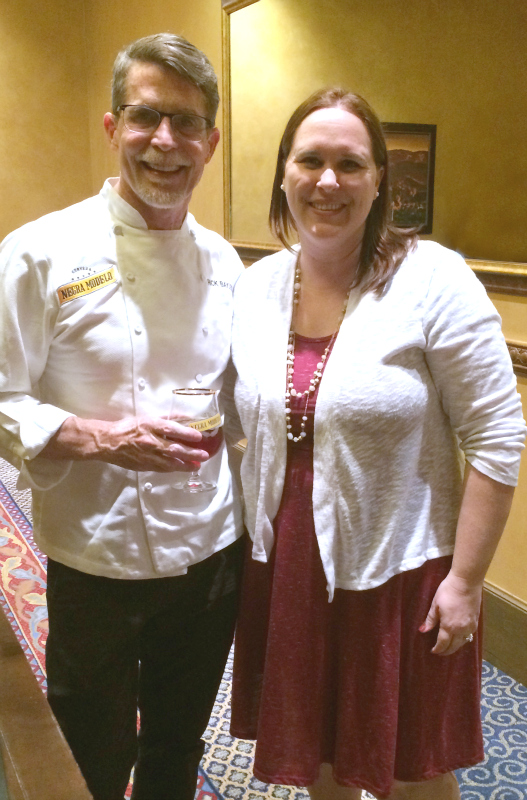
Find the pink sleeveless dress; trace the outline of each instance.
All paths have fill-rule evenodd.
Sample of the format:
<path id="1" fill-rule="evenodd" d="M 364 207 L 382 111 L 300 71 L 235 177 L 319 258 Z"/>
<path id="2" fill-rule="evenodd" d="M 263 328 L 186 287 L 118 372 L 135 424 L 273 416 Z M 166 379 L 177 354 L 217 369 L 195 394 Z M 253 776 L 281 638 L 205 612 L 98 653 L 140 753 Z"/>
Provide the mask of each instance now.
<path id="1" fill-rule="evenodd" d="M 451 557 L 442 557 L 396 576 L 380 587 L 360 592 L 337 589 L 330 604 L 314 526 L 312 503 L 313 471 L 313 420 L 317 392 L 308 403 L 307 437 L 301 442 L 288 444 L 286 478 L 280 509 L 274 522 L 275 544 L 270 562 L 266 564 L 247 559 L 235 645 L 231 731 L 238 738 L 257 739 L 253 774 L 268 783 L 306 787 L 316 781 L 321 762 L 331 763 L 337 784 L 363 788 L 382 798 L 389 794 L 393 781 L 421 781 L 484 760 L 480 716 L 481 635 L 450 657 L 441 657 L 430 654 L 438 632 L 419 633 L 436 590 L 450 569 Z M 310 339 L 296 335 L 294 384 L 304 390 L 330 338 Z M 297 436 L 306 398 L 292 400 L 293 430 Z"/>

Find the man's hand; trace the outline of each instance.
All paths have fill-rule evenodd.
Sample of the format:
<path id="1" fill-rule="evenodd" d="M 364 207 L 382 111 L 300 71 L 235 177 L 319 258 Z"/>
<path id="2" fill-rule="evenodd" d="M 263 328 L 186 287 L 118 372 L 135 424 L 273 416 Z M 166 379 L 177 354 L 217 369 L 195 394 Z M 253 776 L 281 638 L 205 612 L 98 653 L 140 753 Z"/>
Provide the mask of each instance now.
<path id="1" fill-rule="evenodd" d="M 191 471 L 197 464 L 208 460 L 209 454 L 198 447 L 203 435 L 199 431 L 165 418 L 133 417 L 114 422 L 98 420 L 87 420 L 73 416 L 66 419 L 39 456 L 57 460 L 97 460 L 113 464 L 129 470 L 162 472 Z"/>

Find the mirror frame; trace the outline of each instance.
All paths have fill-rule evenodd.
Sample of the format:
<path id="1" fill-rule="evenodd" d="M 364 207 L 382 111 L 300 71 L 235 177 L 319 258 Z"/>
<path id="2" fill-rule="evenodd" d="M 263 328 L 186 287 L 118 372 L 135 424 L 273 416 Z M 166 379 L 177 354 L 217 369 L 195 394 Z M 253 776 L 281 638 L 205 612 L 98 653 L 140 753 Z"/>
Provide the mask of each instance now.
<path id="1" fill-rule="evenodd" d="M 222 119 L 223 125 L 223 163 L 224 185 L 224 234 L 228 241 L 235 246 L 237 250 L 245 246 L 252 248 L 251 242 L 235 242 L 232 238 L 232 122 L 231 111 L 232 107 L 231 98 L 231 39 L 230 18 L 231 14 L 259 1 L 260 0 L 221 0 L 222 10 L 222 95 L 223 103 L 222 107 L 223 113 Z M 260 248 L 265 248 L 265 254 L 279 250 L 281 248 L 271 246 L 267 247 L 256 243 L 253 261 L 257 260 L 262 257 L 260 253 Z"/>
<path id="2" fill-rule="evenodd" d="M 260 0 L 221 0 L 222 10 L 222 74 L 223 120 L 224 224 L 224 235 L 235 248 L 246 266 L 265 256 L 282 249 L 280 245 L 272 245 L 255 242 L 233 240 L 232 235 L 232 146 L 231 133 L 232 129 L 231 108 L 231 38 L 230 15 Z M 466 261 L 484 285 L 488 292 L 523 297 L 527 297 L 527 263 L 501 262 L 467 258 Z M 507 341 L 516 374 L 527 379 L 527 344 Z"/>

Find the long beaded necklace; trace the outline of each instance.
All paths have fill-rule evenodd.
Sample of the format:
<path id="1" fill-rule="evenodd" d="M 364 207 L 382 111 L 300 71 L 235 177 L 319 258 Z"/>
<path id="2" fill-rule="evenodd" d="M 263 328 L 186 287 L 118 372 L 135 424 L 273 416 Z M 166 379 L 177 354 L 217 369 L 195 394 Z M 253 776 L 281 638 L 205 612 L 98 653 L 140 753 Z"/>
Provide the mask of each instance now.
<path id="1" fill-rule="evenodd" d="M 321 380 L 331 348 L 340 330 L 346 311 L 351 290 L 351 284 L 348 289 L 336 329 L 322 355 L 309 382 L 308 388 L 303 391 L 297 391 L 293 386 L 295 351 L 295 340 L 294 321 L 296 309 L 300 300 L 301 274 L 299 259 L 296 260 L 293 294 L 293 313 L 287 348 L 286 365 L 287 370 L 285 400 L 285 411 L 287 435 L 288 440 L 296 443 L 305 438 L 307 434 L 305 430 L 307 419 L 307 412 L 309 400 L 314 393 Z M 304 412 L 301 418 L 299 435 L 295 436 L 292 429 L 290 397 L 300 397 L 305 396 L 305 403 Z"/>

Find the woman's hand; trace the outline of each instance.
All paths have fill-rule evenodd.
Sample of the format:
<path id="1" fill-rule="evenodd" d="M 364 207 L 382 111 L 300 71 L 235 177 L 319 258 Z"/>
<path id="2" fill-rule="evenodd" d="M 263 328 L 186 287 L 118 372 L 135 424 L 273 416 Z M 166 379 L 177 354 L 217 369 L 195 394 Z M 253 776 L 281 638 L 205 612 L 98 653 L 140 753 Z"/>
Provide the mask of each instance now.
<path id="1" fill-rule="evenodd" d="M 483 581 L 505 525 L 512 501 L 514 488 L 493 480 L 467 463 L 465 472 L 464 491 L 458 520 L 452 566 L 451 571 L 438 588 L 425 622 L 420 628 L 420 632 L 427 632 L 439 625 L 438 637 L 432 652 L 438 655 L 451 655 L 466 643 L 468 637 L 476 631 L 480 611 Z"/>
<path id="2" fill-rule="evenodd" d="M 431 652 L 437 655 L 451 655 L 467 643 L 468 637 L 476 631 L 481 607 L 482 584 L 471 585 L 450 572 L 438 588 L 425 621 L 419 630 L 423 633 L 430 631 L 439 625 L 437 641 Z"/>

